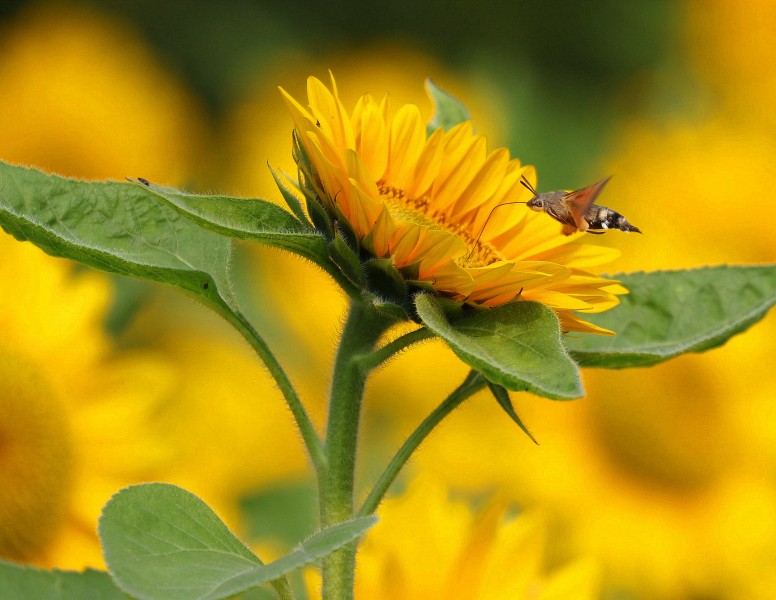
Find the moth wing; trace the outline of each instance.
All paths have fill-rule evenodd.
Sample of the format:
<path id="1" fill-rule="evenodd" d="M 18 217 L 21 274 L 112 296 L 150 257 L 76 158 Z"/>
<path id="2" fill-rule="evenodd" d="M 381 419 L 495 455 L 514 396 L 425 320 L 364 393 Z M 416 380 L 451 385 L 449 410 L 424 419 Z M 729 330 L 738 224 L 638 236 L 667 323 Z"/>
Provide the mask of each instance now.
<path id="1" fill-rule="evenodd" d="M 578 228 L 574 225 L 566 223 L 565 225 L 564 223 L 561 230 L 562 234 L 567 236 L 572 234 L 576 232 Z"/>
<path id="2" fill-rule="evenodd" d="M 581 231 L 588 231 L 588 224 L 584 217 L 587 211 L 609 181 L 610 176 L 600 181 L 587 187 L 571 192 L 564 197 L 564 201 L 577 228 Z"/>

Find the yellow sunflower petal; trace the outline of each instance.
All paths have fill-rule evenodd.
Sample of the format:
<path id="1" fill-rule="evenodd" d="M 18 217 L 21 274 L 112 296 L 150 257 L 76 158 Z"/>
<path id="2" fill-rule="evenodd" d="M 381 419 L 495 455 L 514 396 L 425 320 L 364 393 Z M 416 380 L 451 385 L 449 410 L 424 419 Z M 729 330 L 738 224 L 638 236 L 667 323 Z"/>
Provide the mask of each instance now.
<path id="1" fill-rule="evenodd" d="M 614 248 L 610 248 L 578 243 L 569 243 L 567 244 L 559 245 L 526 257 L 527 260 L 541 260 L 561 263 L 571 268 L 586 268 L 595 267 L 612 262 L 621 256 L 621 250 Z"/>
<path id="2" fill-rule="evenodd" d="M 346 117 L 344 109 L 338 98 L 334 95 L 316 78 L 310 77 L 308 81 L 308 95 L 313 116 L 317 119 L 317 124 L 326 135 L 340 148 L 355 148 L 355 141 L 350 120 Z"/>
<path id="3" fill-rule="evenodd" d="M 522 296 L 526 299 L 546 304 L 556 309 L 563 310 L 584 310 L 590 308 L 590 304 L 580 299 L 568 294 L 551 290 L 543 289 L 532 289 L 524 292 Z"/>
<path id="4" fill-rule="evenodd" d="M 526 215 L 525 207 L 513 203 L 528 201 L 531 196 L 530 192 L 519 183 L 522 176 L 526 174 L 533 167 L 522 167 L 518 159 L 513 159 L 508 162 L 498 187 L 492 195 L 487 205 L 475 214 L 471 223 L 472 230 L 478 232 L 484 241 L 489 241 L 505 231 L 513 229 L 515 224 L 523 220 Z"/>
<path id="5" fill-rule="evenodd" d="M 392 122 L 390 136 L 390 152 L 389 163 L 386 175 L 386 181 L 390 181 L 392 187 L 404 189 L 412 182 L 417 162 L 422 152 L 426 139 L 425 129 L 419 109 L 413 105 L 405 105 L 397 113 Z"/>
<path id="6" fill-rule="evenodd" d="M 509 160 L 509 155 L 506 149 L 501 148 L 492 152 L 483 163 L 459 198 L 450 209 L 450 216 L 454 219 L 464 220 L 464 218 L 482 207 L 496 191 L 504 178 Z"/>
<path id="7" fill-rule="evenodd" d="M 432 193 L 439 211 L 448 211 L 453 204 L 460 196 L 462 192 L 474 178 L 486 156 L 486 140 L 481 136 L 471 136 L 471 123 L 465 123 L 448 132 L 445 142 L 445 153 L 438 177 L 432 189 Z M 469 135 L 467 139 L 459 141 L 462 135 L 468 131 Z"/>
<path id="8" fill-rule="evenodd" d="M 383 178 L 388 164 L 388 132 L 384 118 L 379 106 L 372 97 L 367 95 L 360 98 L 353 113 L 353 123 L 356 134 L 356 149 L 367 167 L 377 181 Z"/>
<path id="9" fill-rule="evenodd" d="M 339 205 L 343 207 L 343 212 L 350 222 L 357 234 L 365 238 L 371 231 L 372 227 L 379 217 L 382 212 L 384 207 L 378 203 L 365 191 L 361 188 L 356 180 L 350 180 L 350 184 L 349 188 L 353 193 L 344 197 L 349 201 L 347 205 L 344 204 L 344 199 Z"/>
<path id="10" fill-rule="evenodd" d="M 550 276 L 544 273 L 533 271 L 517 271 L 512 263 L 504 262 L 499 270 L 477 269 L 474 275 L 475 287 L 469 296 L 468 300 L 487 306 L 497 306 L 523 295 L 525 289 L 534 286 L 539 282 L 547 280 Z"/>
<path id="11" fill-rule="evenodd" d="M 346 193 L 347 182 L 349 178 L 347 172 L 342 164 L 336 163 L 331 160 L 327 157 L 327 151 L 328 143 L 326 139 L 318 135 L 314 132 L 307 132 L 305 138 L 309 147 L 308 154 L 315 164 L 318 178 L 323 186 L 323 191 L 326 198 L 332 201 L 344 192 Z M 334 160 L 339 161 L 340 156 L 333 156 Z"/>
<path id="12" fill-rule="evenodd" d="M 430 189 L 438 173 L 442 162 L 443 155 L 444 131 L 438 128 L 427 140 L 421 154 L 418 159 L 413 183 L 407 189 L 407 193 L 410 197 L 419 198 L 424 196 Z"/>
<path id="13" fill-rule="evenodd" d="M 429 276 L 445 268 L 456 271 L 459 267 L 450 259 L 466 252 L 466 244 L 458 237 L 444 230 L 427 230 L 422 233 L 419 241 L 422 245 L 417 248 L 419 261 Z"/>
<path id="14" fill-rule="evenodd" d="M 306 109 L 281 87 L 278 87 L 280 93 L 288 108 L 294 122 L 294 127 L 300 134 L 308 129 L 307 123 L 315 123 L 315 119 L 310 112 Z"/>
<path id="15" fill-rule="evenodd" d="M 569 312 L 563 312 L 558 314 L 562 331 L 567 332 L 592 333 L 602 335 L 615 335 L 615 332 L 598 326 L 583 320 L 574 314 Z"/>
<path id="16" fill-rule="evenodd" d="M 603 288 L 610 293 L 614 295 L 624 295 L 629 294 L 629 290 L 620 284 L 615 282 L 613 285 L 609 285 Z"/>
<path id="17" fill-rule="evenodd" d="M 385 257 L 389 255 L 393 241 L 396 239 L 397 229 L 396 224 L 391 216 L 387 207 L 383 207 L 383 209 L 372 227 L 369 235 L 364 240 L 364 244 L 373 254 L 379 258 Z"/>
<path id="18" fill-rule="evenodd" d="M 374 179 L 372 173 L 362 159 L 361 155 L 355 151 L 347 150 L 344 154 L 347 172 L 350 179 L 355 180 L 363 191 L 367 193 L 369 197 L 376 200 L 379 196 L 379 191 Z"/>

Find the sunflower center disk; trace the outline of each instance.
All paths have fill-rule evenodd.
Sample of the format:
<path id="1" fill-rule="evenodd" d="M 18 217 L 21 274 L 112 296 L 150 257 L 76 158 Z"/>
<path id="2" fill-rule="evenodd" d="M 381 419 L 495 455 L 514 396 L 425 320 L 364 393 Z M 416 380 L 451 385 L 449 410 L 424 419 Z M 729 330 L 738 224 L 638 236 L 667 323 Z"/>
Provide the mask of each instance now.
<path id="1" fill-rule="evenodd" d="M 465 255 L 454 258 L 461 267 L 482 267 L 504 259 L 497 249 L 489 243 L 480 239 L 481 232 L 474 232 L 462 224 L 450 220 L 448 215 L 433 208 L 428 196 L 415 198 L 408 195 L 401 189 L 389 185 L 381 181 L 377 184 L 380 195 L 394 219 L 411 223 L 430 230 L 445 230 L 458 237 L 464 241 L 469 250 Z"/>

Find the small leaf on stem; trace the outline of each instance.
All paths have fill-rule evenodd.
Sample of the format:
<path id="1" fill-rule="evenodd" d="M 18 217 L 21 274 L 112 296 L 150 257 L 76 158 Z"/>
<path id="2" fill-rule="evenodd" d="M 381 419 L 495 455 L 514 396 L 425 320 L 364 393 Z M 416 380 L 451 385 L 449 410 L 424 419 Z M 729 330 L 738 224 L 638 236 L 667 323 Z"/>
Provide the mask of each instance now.
<path id="1" fill-rule="evenodd" d="M 488 381 L 488 386 L 494 397 L 507 414 L 534 443 L 538 445 L 538 442 L 524 424 L 515 411 L 506 388 Z"/>
<path id="2" fill-rule="evenodd" d="M 139 600 L 221 600 L 268 582 L 276 581 L 288 573 L 315 561 L 359 537 L 376 522 L 375 518 L 357 518 L 322 530 L 308 538 L 301 546 L 274 562 L 265 565 L 239 540 L 204 502 L 194 495 L 174 485 L 156 483 L 131 486 L 115 494 L 104 508 L 98 525 L 106 563 L 114 579 L 122 589 Z"/>

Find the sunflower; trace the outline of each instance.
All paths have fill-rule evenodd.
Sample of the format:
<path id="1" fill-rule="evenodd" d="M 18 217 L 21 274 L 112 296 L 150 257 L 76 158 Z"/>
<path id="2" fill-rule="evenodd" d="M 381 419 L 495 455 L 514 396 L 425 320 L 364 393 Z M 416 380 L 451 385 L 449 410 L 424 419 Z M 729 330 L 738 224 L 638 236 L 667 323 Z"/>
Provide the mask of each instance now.
<path id="1" fill-rule="evenodd" d="M 0 277 L 16 283 L 14 292 L 0 298 L 0 386 L 0 480 L 0 557 L 39 564 L 73 568 L 102 564 L 94 528 L 101 504 L 116 490 L 143 475 L 157 477 L 171 450 L 162 437 L 154 438 L 143 426 L 172 381 L 170 370 L 155 356 L 141 352 L 114 357 L 101 322 L 111 295 L 109 279 L 87 270 L 74 275 L 68 263 L 47 257 L 29 244 L 21 244 L 0 233 Z"/>
<path id="2" fill-rule="evenodd" d="M 379 511 L 380 521 L 366 536 L 359 550 L 355 584 L 356 597 L 377 600 L 393 598 L 431 600 L 453 598 L 503 600 L 515 598 L 532 598 L 539 600 L 570 598 L 589 600 L 600 597 L 600 570 L 595 562 L 587 558 L 576 558 L 546 569 L 547 537 L 546 517 L 538 511 L 515 514 L 504 500 L 494 496 L 475 510 L 467 499 L 453 496 L 442 482 L 432 477 L 420 476 L 413 480 L 402 494 L 385 500 Z M 316 576 L 307 572 L 310 598 L 318 598 Z"/>
<path id="3" fill-rule="evenodd" d="M 531 195 L 520 183 L 522 177 L 535 184 L 535 168 L 523 165 L 503 148 L 488 152 L 484 136 L 474 134 L 471 122 L 463 122 L 446 131 L 440 128 L 428 134 L 417 106 L 409 104 L 393 111 L 387 96 L 379 101 L 369 95 L 362 96 L 349 116 L 339 98 L 333 76 L 331 92 L 318 78 L 308 78 L 309 111 L 281 88 L 284 99 L 290 109 L 301 148 L 300 185 L 309 182 L 329 213 L 347 221 L 363 249 L 376 258 L 388 258 L 406 280 L 457 302 L 490 308 L 518 299 L 542 302 L 557 311 L 563 330 L 610 334 L 573 314 L 599 312 L 617 305 L 617 295 L 627 291 L 615 282 L 584 270 L 610 261 L 619 254 L 615 250 L 579 243 L 560 235 L 555 223 L 514 203 L 527 201 Z"/>

